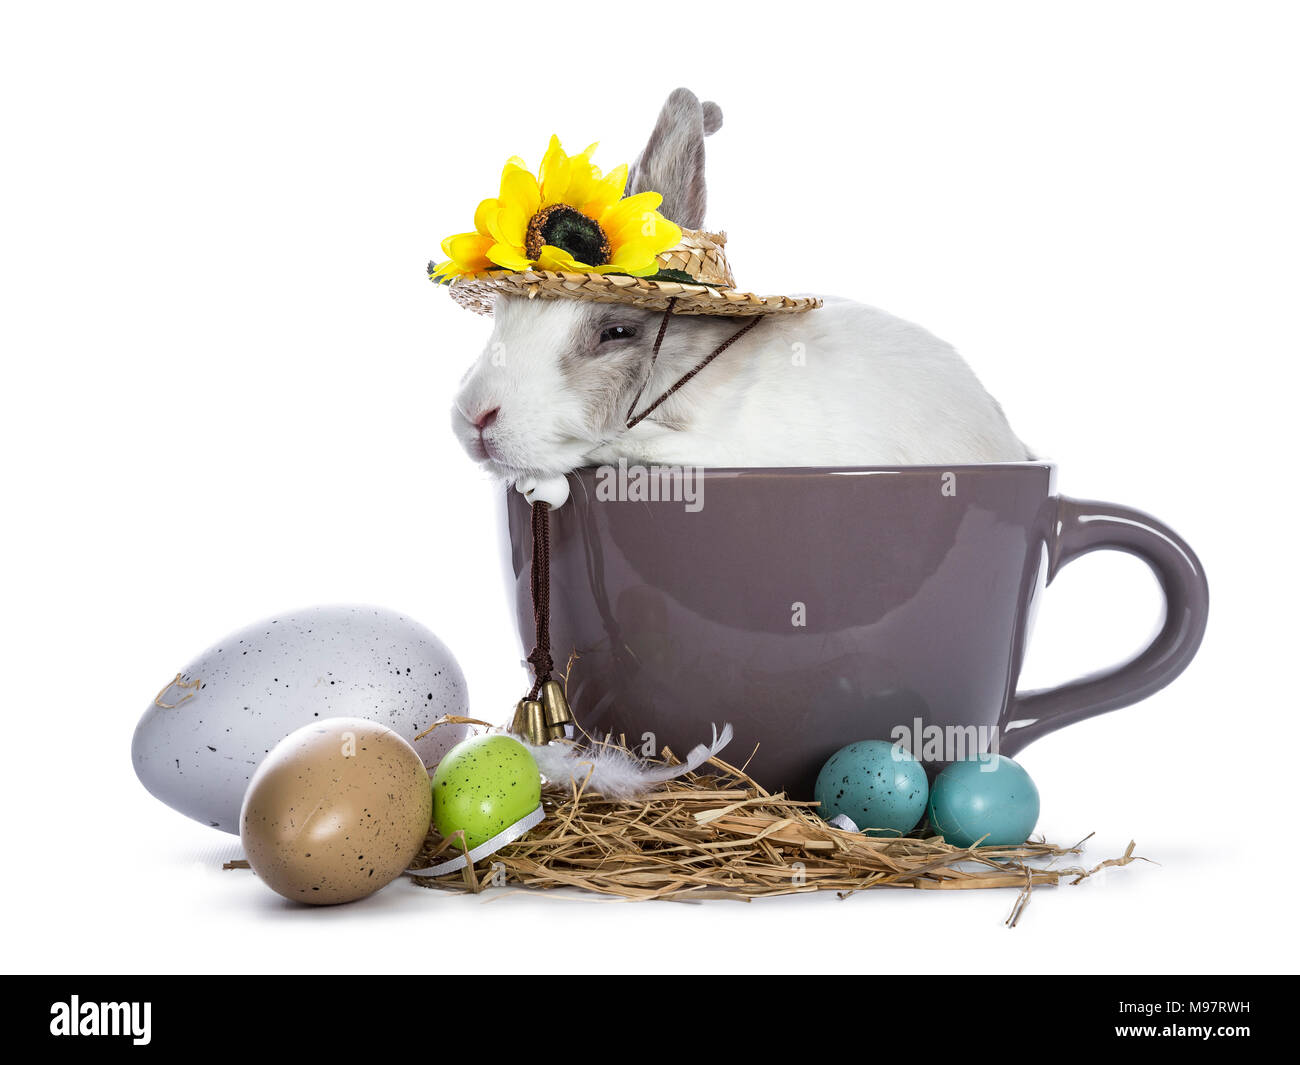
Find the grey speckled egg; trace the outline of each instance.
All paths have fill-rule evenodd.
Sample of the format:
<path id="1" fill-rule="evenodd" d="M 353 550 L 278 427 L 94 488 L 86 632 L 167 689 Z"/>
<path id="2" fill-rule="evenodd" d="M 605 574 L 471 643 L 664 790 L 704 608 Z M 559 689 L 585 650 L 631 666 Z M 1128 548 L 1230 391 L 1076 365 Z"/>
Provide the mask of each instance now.
<path id="1" fill-rule="evenodd" d="M 322 606 L 286 613 L 251 625 L 221 640 L 189 664 L 159 691 L 136 727 L 131 755 L 138 778 L 155 797 L 191 818 L 227 832 L 238 833 L 240 808 L 250 779 L 260 762 L 281 739 L 306 724 L 337 717 L 363 718 L 384 725 L 412 744 L 428 770 L 434 769 L 444 753 L 468 734 L 467 726 L 443 725 L 418 742 L 414 738 L 443 714 L 467 715 L 468 701 L 464 676 L 448 648 L 429 629 L 398 613 L 367 606 Z"/>

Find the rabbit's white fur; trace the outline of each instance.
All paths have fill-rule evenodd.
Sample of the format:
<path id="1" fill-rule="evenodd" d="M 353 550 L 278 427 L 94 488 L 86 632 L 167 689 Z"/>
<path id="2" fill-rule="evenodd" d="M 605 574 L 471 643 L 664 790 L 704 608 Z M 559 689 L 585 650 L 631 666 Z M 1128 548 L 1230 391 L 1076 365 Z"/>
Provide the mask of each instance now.
<path id="1" fill-rule="evenodd" d="M 739 340 L 635 428 L 623 429 L 629 407 L 649 363 L 649 352 L 661 315 L 635 308 L 573 301 L 509 297 L 497 300 L 492 341 L 464 381 L 452 416 L 456 432 L 469 453 L 503 477 L 554 476 L 580 466 L 617 461 L 710 466 L 828 466 L 983 463 L 1028 458 L 999 408 L 954 350 L 924 330 L 861 303 L 832 298 L 820 309 L 797 315 L 771 316 Z M 674 316 L 638 410 L 643 408 L 742 324 L 733 319 Z M 615 326 L 637 332 L 632 338 L 600 341 Z M 480 435 L 473 423 L 494 408 L 498 413 Z"/>
<path id="2" fill-rule="evenodd" d="M 982 463 L 1029 458 L 997 404 L 952 347 L 921 328 L 861 303 L 832 297 L 812 312 L 767 316 L 634 429 L 625 430 L 630 404 L 644 381 L 639 411 L 746 323 L 744 319 L 674 314 L 652 369 L 650 354 L 663 314 L 631 306 L 562 299 L 499 297 L 493 309 L 494 329 L 485 351 L 463 380 L 452 414 L 453 427 L 469 454 L 509 481 L 560 475 L 580 466 L 625 460 L 649 464 L 715 466 L 836 466 Z M 664 195 L 663 213 L 698 227 L 703 206 L 703 137 L 722 123 L 718 108 L 681 89 L 671 95 L 648 146 L 633 169 Z"/>

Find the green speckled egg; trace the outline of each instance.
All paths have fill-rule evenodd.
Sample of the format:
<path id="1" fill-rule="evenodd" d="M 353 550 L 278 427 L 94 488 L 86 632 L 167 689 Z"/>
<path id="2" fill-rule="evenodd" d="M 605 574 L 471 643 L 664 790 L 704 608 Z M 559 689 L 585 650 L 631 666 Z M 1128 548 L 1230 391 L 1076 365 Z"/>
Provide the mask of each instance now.
<path id="1" fill-rule="evenodd" d="M 1018 846 L 1024 843 L 1036 825 L 1040 808 L 1037 788 L 1025 770 L 1012 759 L 998 755 L 990 759 L 956 762 L 944 769 L 935 780 L 929 806 L 930 825 L 950 844 L 967 848 L 985 836 L 982 846 Z"/>
<path id="2" fill-rule="evenodd" d="M 451 749 L 440 761 L 432 781 L 434 825 L 444 837 L 463 829 L 469 850 L 477 847 L 532 812 L 540 804 L 540 773 L 535 761 L 525 746 L 509 735 L 481 735 L 464 740 Z"/>
<path id="3" fill-rule="evenodd" d="M 847 815 L 865 834 L 873 836 L 900 836 L 914 829 L 926 808 L 928 796 L 928 780 L 923 766 L 910 752 L 887 741 L 862 741 L 842 748 L 826 762 L 816 781 L 815 796 L 820 804 L 818 812 L 827 821 L 840 814 Z"/>

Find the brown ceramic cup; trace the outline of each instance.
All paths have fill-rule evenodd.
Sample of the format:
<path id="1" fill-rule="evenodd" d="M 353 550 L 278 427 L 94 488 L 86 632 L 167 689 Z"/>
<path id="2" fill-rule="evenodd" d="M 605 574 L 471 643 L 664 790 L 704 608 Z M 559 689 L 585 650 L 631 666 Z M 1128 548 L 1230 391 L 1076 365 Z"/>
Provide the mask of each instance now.
<path id="1" fill-rule="evenodd" d="M 710 736 L 710 723 L 731 722 L 736 734 L 728 758 L 743 761 L 757 744 L 749 770 L 764 787 L 808 798 L 821 764 L 841 746 L 864 739 L 897 739 L 899 727 L 992 737 L 995 748 L 1009 757 L 1051 730 L 1140 701 L 1182 673 L 1198 648 L 1206 623 L 1209 591 L 1198 559 L 1179 535 L 1139 510 L 1057 496 L 1053 465 L 1035 462 L 951 467 L 658 470 L 658 502 L 628 485 L 618 488 L 609 469 L 589 468 L 570 474 L 571 499 L 551 515 L 551 639 L 560 669 L 574 652 L 567 690 L 578 722 L 591 734 L 615 733 L 682 753 Z M 1159 633 L 1129 662 L 1047 691 L 1016 690 L 1037 597 L 1064 564 L 1099 548 L 1128 552 L 1148 563 L 1162 587 L 1167 612 Z M 519 631 L 526 651 L 534 643 L 529 564 L 532 550 L 528 503 L 511 489 L 506 504 Z M 933 768 L 948 758 L 912 747 Z"/>

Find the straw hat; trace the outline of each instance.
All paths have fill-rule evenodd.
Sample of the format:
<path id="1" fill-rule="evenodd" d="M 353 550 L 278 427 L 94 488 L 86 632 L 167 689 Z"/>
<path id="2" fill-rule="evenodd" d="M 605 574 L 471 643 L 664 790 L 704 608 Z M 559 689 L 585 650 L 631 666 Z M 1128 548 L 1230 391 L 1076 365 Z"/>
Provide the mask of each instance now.
<path id="1" fill-rule="evenodd" d="M 721 110 L 711 102 L 701 103 L 689 90 L 677 89 L 670 95 L 648 144 L 636 161 L 604 173 L 591 162 L 596 144 L 569 155 L 554 135 L 535 173 L 516 155 L 502 169 L 499 194 L 481 201 L 474 213 L 474 230 L 449 236 L 441 243 L 446 260 L 429 264 L 429 278 L 447 287 L 456 303 L 487 315 L 499 295 L 631 304 L 675 314 L 751 316 L 808 311 L 822 304 L 816 297 L 762 296 L 737 289 L 724 249 L 725 234 L 702 230 L 704 208 L 703 139 L 721 125 Z"/>
<path id="2" fill-rule="evenodd" d="M 458 304 L 481 314 L 490 314 L 496 297 L 501 294 L 541 298 L 570 298 L 606 303 L 627 303 L 659 311 L 667 310 L 671 299 L 673 314 L 688 314 L 744 316 L 802 312 L 821 306 L 820 298 L 777 295 L 762 296 L 737 289 L 725 252 L 726 234 L 682 229 L 680 242 L 655 257 L 661 271 L 653 277 L 637 277 L 613 273 L 562 272 L 533 269 L 522 271 L 489 271 L 448 281 L 449 294 Z"/>

